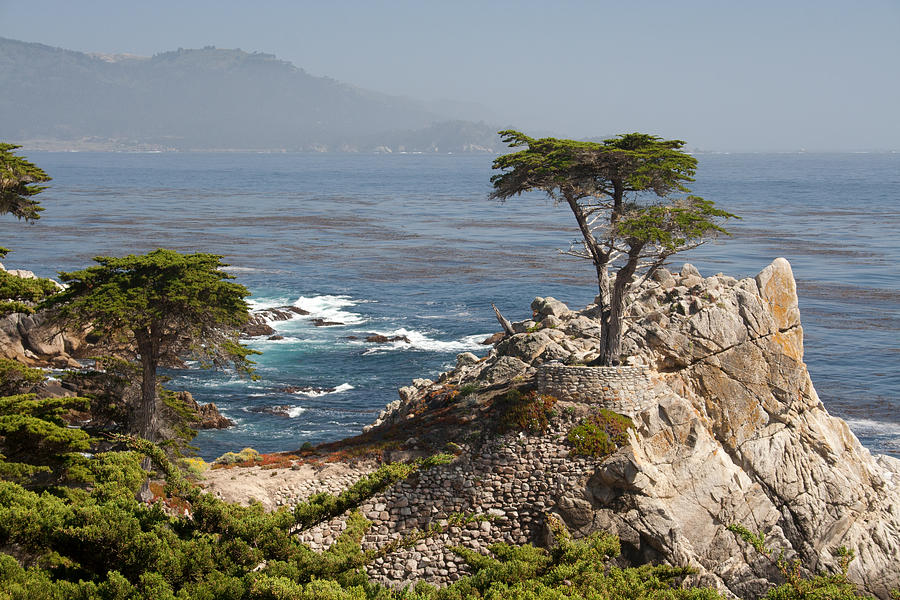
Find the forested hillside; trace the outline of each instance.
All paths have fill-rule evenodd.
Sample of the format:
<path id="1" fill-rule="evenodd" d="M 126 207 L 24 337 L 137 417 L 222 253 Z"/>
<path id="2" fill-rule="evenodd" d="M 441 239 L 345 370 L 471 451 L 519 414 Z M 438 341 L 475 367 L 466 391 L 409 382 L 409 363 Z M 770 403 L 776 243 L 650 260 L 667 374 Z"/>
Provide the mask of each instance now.
<path id="1" fill-rule="evenodd" d="M 98 149 L 212 149 L 370 151 L 382 146 L 393 151 L 466 151 L 486 149 L 484 140 L 494 144 L 496 127 L 468 122 L 449 122 L 414 101 L 360 89 L 328 78 L 313 76 L 274 55 L 208 47 L 196 50 L 179 49 L 149 57 L 91 55 L 42 45 L 0 38 L 0 129 L 6 139 L 16 141 L 42 141 L 42 147 Z M 427 128 L 438 124 L 439 135 Z"/>

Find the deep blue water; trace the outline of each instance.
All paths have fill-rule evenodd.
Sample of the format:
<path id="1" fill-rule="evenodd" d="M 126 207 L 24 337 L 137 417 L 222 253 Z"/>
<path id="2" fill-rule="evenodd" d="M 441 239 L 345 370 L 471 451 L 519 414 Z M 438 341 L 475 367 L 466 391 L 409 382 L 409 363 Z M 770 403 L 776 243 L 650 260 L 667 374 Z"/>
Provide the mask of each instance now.
<path id="1" fill-rule="evenodd" d="M 476 342 L 498 328 L 489 304 L 494 301 L 512 321 L 529 316 L 532 297 L 552 295 L 578 309 L 591 301 L 596 289 L 590 264 L 558 255 L 577 235 L 570 213 L 535 194 L 501 204 L 488 200 L 491 156 L 155 153 L 151 154 L 28 152 L 27 156 L 55 178 L 40 198 L 46 210 L 38 223 L 24 226 L 5 216 L 0 223 L 0 244 L 14 249 L 5 262 L 9 268 L 28 268 L 44 276 L 88 266 L 94 256 L 145 252 L 160 247 L 222 254 L 257 305 L 295 304 L 348 325 L 318 329 L 305 319 L 276 324 L 285 341 L 255 341 L 261 379 L 255 382 L 203 371 L 175 372 L 170 387 L 188 389 L 202 402 L 213 401 L 239 425 L 228 430 L 202 432 L 196 441 L 204 458 L 249 445 L 263 451 L 297 449 L 304 441 L 320 442 L 358 433 L 413 377 L 433 377 L 454 364 L 457 352 L 485 350 Z M 754 275 L 778 255 L 791 261 L 799 287 L 808 366 L 819 394 L 831 412 L 847 419 L 861 440 L 874 451 L 900 454 L 900 234 L 900 154 L 809 155 L 701 155 L 695 192 L 744 217 L 730 226 L 734 236 L 675 258 L 675 269 L 688 260 L 706 274 Z M 408 335 L 412 345 L 375 346 L 346 338 L 374 332 Z M 290 405 L 292 417 L 253 412 L 263 406 Z M 340 390 L 317 396 L 284 390 L 304 386 Z"/>

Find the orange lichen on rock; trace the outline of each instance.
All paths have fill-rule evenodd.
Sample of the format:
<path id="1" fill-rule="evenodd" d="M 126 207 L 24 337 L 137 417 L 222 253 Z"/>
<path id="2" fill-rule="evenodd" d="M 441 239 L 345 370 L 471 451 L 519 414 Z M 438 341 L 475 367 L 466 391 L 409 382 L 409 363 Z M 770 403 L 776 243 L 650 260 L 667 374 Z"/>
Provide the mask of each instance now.
<path id="1" fill-rule="evenodd" d="M 778 330 L 774 338 L 788 356 L 802 362 L 803 350 L 802 328 L 800 330 L 800 318 L 799 305 L 796 284 L 791 267 L 788 260 L 778 257 L 755 277 L 759 289 L 760 295 L 767 303 Z"/>

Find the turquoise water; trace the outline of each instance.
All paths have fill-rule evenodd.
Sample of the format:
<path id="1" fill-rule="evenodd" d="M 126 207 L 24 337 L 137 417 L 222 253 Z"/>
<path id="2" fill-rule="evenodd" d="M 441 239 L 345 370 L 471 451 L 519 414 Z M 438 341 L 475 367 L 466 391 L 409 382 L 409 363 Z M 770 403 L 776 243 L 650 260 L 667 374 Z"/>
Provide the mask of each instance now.
<path id="1" fill-rule="evenodd" d="M 414 377 L 433 377 L 454 364 L 457 352 L 485 352 L 478 342 L 497 328 L 489 303 L 494 302 L 512 321 L 529 317 L 532 297 L 552 295 L 577 308 L 591 302 L 596 289 L 589 264 L 558 255 L 577 235 L 569 212 L 534 194 L 501 204 L 488 200 L 491 156 L 178 153 L 140 154 L 34 152 L 27 155 L 55 178 L 41 199 L 46 209 L 39 223 L 24 225 L 5 217 L 0 224 L 3 245 L 14 249 L 5 262 L 10 267 L 29 268 L 44 276 L 88 266 L 93 256 L 143 252 L 159 247 L 223 254 L 237 280 L 251 289 L 255 306 L 294 304 L 344 326 L 321 328 L 302 318 L 274 324 L 285 340 L 250 342 L 259 351 L 259 381 L 251 382 L 220 373 L 192 370 L 172 373 L 171 387 L 188 389 L 202 402 L 214 401 L 238 426 L 227 430 L 202 432 L 195 442 L 205 458 L 248 445 L 264 451 L 297 449 L 304 441 L 319 442 L 357 433 Z M 817 390 L 830 411 L 847 419 L 861 440 L 875 451 L 900 454 L 900 342 L 900 154 L 789 155 L 701 155 L 695 191 L 744 218 L 732 225 L 733 237 L 677 257 L 676 267 L 689 260 L 705 274 L 754 275 L 778 255 L 791 261 L 800 291 L 807 359 Z M 412 344 L 372 345 L 353 338 L 373 333 L 408 336 Z M 258 411 L 284 405 L 287 416 Z"/>

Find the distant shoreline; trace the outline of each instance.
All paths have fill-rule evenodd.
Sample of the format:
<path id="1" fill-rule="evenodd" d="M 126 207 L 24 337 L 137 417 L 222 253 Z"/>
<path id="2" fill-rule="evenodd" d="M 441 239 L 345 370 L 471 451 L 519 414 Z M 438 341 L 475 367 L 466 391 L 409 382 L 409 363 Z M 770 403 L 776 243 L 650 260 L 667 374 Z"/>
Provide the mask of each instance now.
<path id="1" fill-rule="evenodd" d="M 440 156 L 456 155 L 473 156 L 497 156 L 503 152 L 491 150 L 439 151 L 416 151 L 394 150 L 384 146 L 361 150 L 316 148 L 289 149 L 283 148 L 179 148 L 139 143 L 128 144 L 111 141 L 82 141 L 76 142 L 57 140 L 40 139 L 38 140 L 5 140 L 20 146 L 26 151 L 64 153 L 94 152 L 101 153 L 123 153 L 146 154 L 166 153 L 275 154 L 327 154 L 350 155 L 417 155 Z M 808 155 L 812 156 L 831 155 L 889 155 L 900 154 L 900 150 L 869 150 L 865 151 L 851 150 L 816 151 L 734 151 L 692 150 L 688 154 L 697 155 Z"/>

